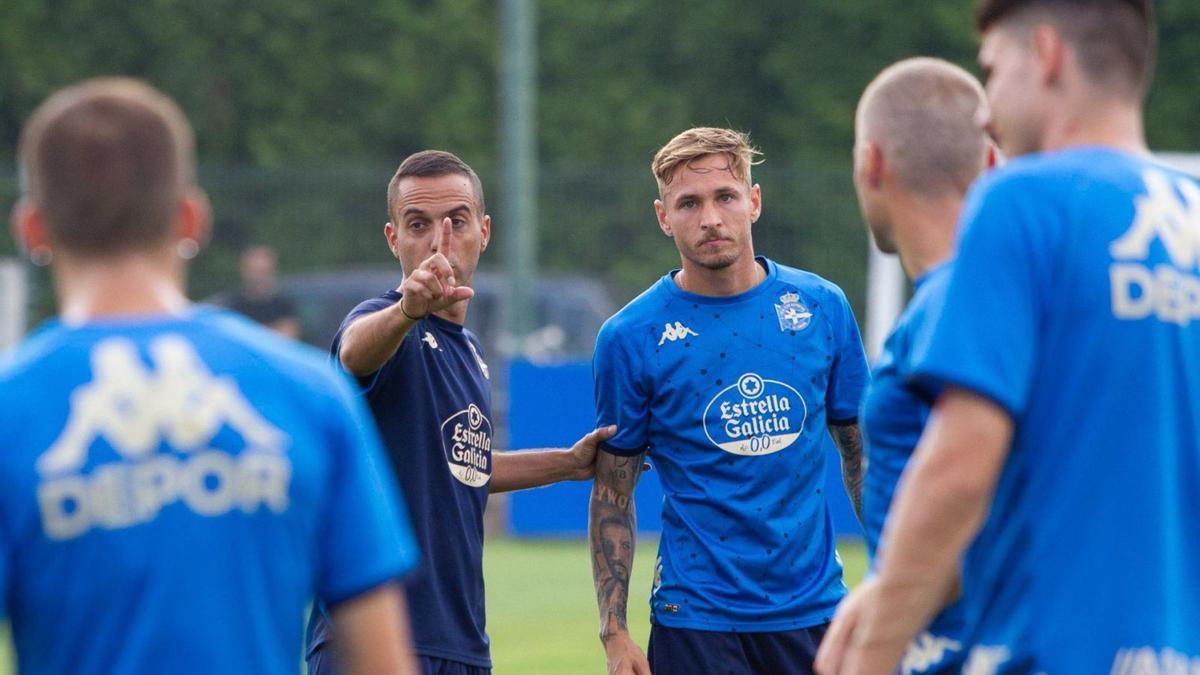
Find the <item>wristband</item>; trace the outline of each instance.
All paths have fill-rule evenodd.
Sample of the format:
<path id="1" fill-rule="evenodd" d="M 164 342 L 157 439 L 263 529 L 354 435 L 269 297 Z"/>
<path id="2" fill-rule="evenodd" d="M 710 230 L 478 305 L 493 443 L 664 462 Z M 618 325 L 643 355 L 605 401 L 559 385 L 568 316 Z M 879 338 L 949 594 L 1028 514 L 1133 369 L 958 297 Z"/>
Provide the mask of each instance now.
<path id="1" fill-rule="evenodd" d="M 419 321 L 429 315 L 427 314 L 419 317 L 408 314 L 405 310 L 403 306 L 403 298 L 402 296 L 398 304 L 401 312 L 403 316 L 412 321 L 415 322 Z"/>

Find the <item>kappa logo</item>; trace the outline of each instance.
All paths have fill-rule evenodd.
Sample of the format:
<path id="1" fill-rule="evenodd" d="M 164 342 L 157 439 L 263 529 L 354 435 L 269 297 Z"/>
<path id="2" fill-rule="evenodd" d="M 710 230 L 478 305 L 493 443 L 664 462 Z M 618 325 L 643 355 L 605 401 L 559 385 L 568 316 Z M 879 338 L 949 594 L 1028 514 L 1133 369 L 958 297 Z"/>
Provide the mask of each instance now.
<path id="1" fill-rule="evenodd" d="M 439 344 L 434 335 L 430 332 L 426 331 L 421 339 L 432 349 L 439 349 Z"/>
<path id="2" fill-rule="evenodd" d="M 1000 667 L 1011 658 L 1011 653 L 1008 647 L 1001 645 L 996 646 L 984 645 L 972 647 L 962 669 L 962 675 L 994 675 L 1000 671 Z"/>
<path id="3" fill-rule="evenodd" d="M 1120 649 L 1117 654 L 1110 672 L 1113 675 L 1169 675 L 1189 673 L 1200 673 L 1200 656 L 1189 655 L 1170 648 L 1156 649 L 1148 647 Z"/>
<path id="4" fill-rule="evenodd" d="M 97 343 L 91 354 L 93 380 L 72 392 L 68 420 L 57 441 L 37 460 L 36 467 L 44 479 L 37 489 L 45 533 L 53 539 L 70 539 L 98 526 L 113 530 L 153 520 L 164 506 L 180 501 L 198 515 L 217 516 L 239 507 L 248 514 L 263 505 L 278 513 L 286 510 L 292 466 L 282 451 L 289 437 L 268 422 L 246 401 L 233 378 L 213 376 L 189 342 L 175 334 L 151 341 L 148 349 L 153 368 L 145 366 L 133 341 L 117 337 Z M 227 451 L 202 447 L 227 427 L 238 434 L 245 446 L 236 457 Z M 105 441 L 120 459 L 97 464 L 88 474 L 78 474 L 87 464 L 89 453 L 100 439 Z"/>
<path id="5" fill-rule="evenodd" d="M 668 341 L 672 342 L 686 338 L 689 336 L 698 336 L 700 335 L 677 320 L 673 324 L 669 322 L 664 324 L 664 329 L 657 346 L 661 346 Z"/>
<path id="6" fill-rule="evenodd" d="M 1148 168 L 1142 176 L 1148 193 L 1137 199 L 1135 217 L 1129 229 L 1109 245 L 1109 252 L 1116 261 L 1110 266 L 1111 301 L 1114 317 L 1125 320 L 1137 320 L 1152 316 L 1161 321 L 1185 325 L 1200 318 L 1200 276 L 1195 273 L 1200 260 L 1200 187 L 1190 180 L 1182 178 L 1173 179 L 1164 172 Z M 1171 264 L 1150 264 L 1151 246 L 1156 240 L 1160 243 Z"/>
<path id="7" fill-rule="evenodd" d="M 799 293 L 789 292 L 779 297 L 781 304 L 774 304 L 781 331 L 802 331 L 810 325 L 813 314 L 801 303 Z"/>
<path id="8" fill-rule="evenodd" d="M 459 411 L 445 420 L 441 426 L 441 433 L 444 450 L 450 471 L 457 480 L 471 487 L 482 487 L 490 481 L 492 450 L 492 424 L 480 408 L 472 402 L 467 409 Z"/>
<path id="9" fill-rule="evenodd" d="M 956 653 L 962 650 L 961 642 L 924 632 L 919 635 L 908 645 L 901 664 L 901 672 L 905 675 L 910 675 L 914 673 L 922 673 L 941 663 L 948 653 Z"/>

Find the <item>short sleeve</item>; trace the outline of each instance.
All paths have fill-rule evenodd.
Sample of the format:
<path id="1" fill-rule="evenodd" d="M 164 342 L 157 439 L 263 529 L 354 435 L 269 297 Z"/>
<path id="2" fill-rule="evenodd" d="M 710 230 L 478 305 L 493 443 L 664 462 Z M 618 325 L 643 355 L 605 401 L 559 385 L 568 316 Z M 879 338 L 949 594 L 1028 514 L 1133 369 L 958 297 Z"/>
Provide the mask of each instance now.
<path id="1" fill-rule="evenodd" d="M 843 294 L 838 290 L 837 296 L 840 306 L 834 333 L 838 342 L 834 356 L 826 398 L 827 419 L 830 424 L 849 424 L 857 421 L 859 407 L 870 376 L 869 369 L 858 325 L 852 309 Z"/>
<path id="2" fill-rule="evenodd" d="M 334 605 L 401 576 L 419 561 L 419 553 L 398 487 L 388 465 L 374 424 L 359 397 L 354 396 L 348 383 L 338 377 L 337 390 L 341 405 L 330 411 L 333 421 L 327 507 L 322 519 L 321 550 L 324 556 L 318 581 L 317 595 L 327 604 Z"/>
<path id="3" fill-rule="evenodd" d="M 914 344 L 912 385 L 932 396 L 947 384 L 965 388 L 993 400 L 1014 417 L 1019 416 L 1027 403 L 1038 352 L 1037 337 L 1043 314 L 1044 291 L 1049 285 L 1047 263 L 1051 253 L 1044 228 L 1039 232 L 1037 217 L 1031 204 L 1043 200 L 1031 199 L 1028 183 L 1010 180 L 1002 182 L 985 181 L 972 192 L 962 214 L 959 250 L 950 273 L 943 306 L 932 335 Z"/>
<path id="4" fill-rule="evenodd" d="M 396 293 L 394 299 L 390 293 L 383 296 L 366 300 L 358 305 L 344 318 L 333 339 L 330 349 L 331 357 L 339 370 L 346 372 L 340 360 L 340 345 L 343 336 L 348 327 L 358 319 L 390 307 L 400 298 Z M 371 374 L 359 377 L 351 375 L 352 379 L 356 381 L 362 393 L 372 389 L 379 375 L 379 370 Z"/>
<path id="5" fill-rule="evenodd" d="M 597 412 L 597 426 L 617 425 L 617 434 L 602 445 L 606 451 L 620 455 L 635 455 L 646 450 L 649 412 L 649 393 L 641 380 L 642 368 L 642 356 L 630 349 L 626 341 L 631 336 L 622 330 L 617 322 L 611 320 L 602 327 L 597 339 L 593 360 L 594 393 Z"/>

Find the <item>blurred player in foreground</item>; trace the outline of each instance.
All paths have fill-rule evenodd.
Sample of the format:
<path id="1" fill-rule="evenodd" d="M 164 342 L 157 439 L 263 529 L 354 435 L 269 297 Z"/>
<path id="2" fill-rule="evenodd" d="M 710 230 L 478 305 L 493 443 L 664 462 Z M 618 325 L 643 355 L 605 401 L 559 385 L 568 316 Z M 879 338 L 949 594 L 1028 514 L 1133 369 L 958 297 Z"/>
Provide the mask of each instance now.
<path id="1" fill-rule="evenodd" d="M 187 121 L 172 101 L 143 83 L 126 79 L 97 79 L 62 90 L 36 109 L 18 146 L 25 193 L 13 212 L 14 231 L 33 259 L 51 263 L 61 315 L 43 326 L 0 368 L 0 424 L 6 438 L 0 466 L 0 612 L 10 616 L 21 671 L 35 673 L 296 673 L 303 613 L 314 592 L 332 603 L 348 672 L 413 673 L 402 595 L 393 580 L 412 566 L 417 555 L 377 438 L 349 383 L 331 373 L 323 358 L 224 310 L 190 306 L 183 292 L 185 264 L 208 234 L 209 212 L 205 196 L 194 183 L 193 141 Z"/>
<path id="2" fill-rule="evenodd" d="M 880 251 L 898 254 L 905 273 L 912 281 L 916 291 L 885 343 L 862 405 L 861 419 L 867 463 L 863 494 L 864 527 L 869 556 L 875 558 L 887 511 L 900 475 L 914 450 L 930 412 L 931 398 L 910 385 L 914 344 L 926 341 L 935 326 L 948 278 L 957 220 L 968 187 L 985 167 L 991 153 L 988 138 L 978 122 L 986 112 L 985 94 L 976 79 L 960 68 L 938 59 L 913 57 L 885 69 L 866 89 L 857 107 L 854 180 L 864 218 Z M 961 668 L 962 607 L 954 605 L 945 609 L 908 648 L 900 669 L 902 673 L 957 673 Z"/>
<path id="3" fill-rule="evenodd" d="M 745 135 L 728 129 L 698 128 L 680 133 L 656 154 L 652 167 L 662 198 L 654 203 L 660 226 L 680 251 L 682 268 L 671 272 L 606 322 L 598 337 L 593 361 L 599 424 L 615 424 L 620 431 L 601 447 L 591 501 L 589 530 L 603 641 L 610 673 L 802 673 L 808 670 L 834 609 L 845 593 L 824 488 L 825 455 L 831 433 L 842 454 L 845 485 L 858 511 L 862 476 L 858 405 L 869 373 L 853 313 L 841 290 L 821 277 L 755 256 L 750 229 L 761 213 L 762 195 L 750 176 L 755 152 Z M 652 622 L 648 659 L 630 637 L 626 627 L 629 578 L 636 538 L 633 492 L 647 454 L 655 461 L 664 488 L 663 529 L 651 600 Z"/>
<path id="4" fill-rule="evenodd" d="M 422 151 L 404 159 L 388 186 L 388 222 L 383 230 L 390 249 L 399 262 L 404 276 L 398 288 L 362 303 L 346 317 L 331 349 L 343 368 L 359 379 L 404 490 L 423 554 L 421 568 L 406 583 L 414 618 L 414 640 L 422 671 L 431 675 L 470 675 L 490 672 L 489 640 L 485 630 L 484 582 L 482 566 L 483 514 L 489 493 L 529 488 L 564 480 L 583 480 L 591 477 L 598 443 L 612 435 L 612 428 L 587 433 L 572 449 L 514 452 L 493 451 L 490 375 L 478 338 L 463 326 L 473 292 L 471 284 L 481 253 L 488 245 L 491 229 L 479 176 L 461 159 L 444 151 Z M 330 673 L 327 616 L 317 610 L 311 623 L 308 659 L 310 673 Z"/>
<path id="5" fill-rule="evenodd" d="M 913 369 L 919 385 L 941 393 L 890 511 L 877 574 L 843 604 L 818 661 L 823 673 L 886 673 L 895 667 L 905 646 L 942 606 L 963 553 L 963 601 L 966 606 L 966 673 L 1171 673 L 1200 669 L 1200 338 L 1200 277 L 1197 273 L 1200 233 L 1200 185 L 1153 161 L 1144 139 L 1141 106 L 1150 78 L 1156 33 L 1150 0 L 988 0 L 979 6 L 980 62 L 986 76 L 993 132 L 1011 162 L 973 187 L 964 210 L 959 246 L 939 323 L 927 345 L 919 345 Z"/>

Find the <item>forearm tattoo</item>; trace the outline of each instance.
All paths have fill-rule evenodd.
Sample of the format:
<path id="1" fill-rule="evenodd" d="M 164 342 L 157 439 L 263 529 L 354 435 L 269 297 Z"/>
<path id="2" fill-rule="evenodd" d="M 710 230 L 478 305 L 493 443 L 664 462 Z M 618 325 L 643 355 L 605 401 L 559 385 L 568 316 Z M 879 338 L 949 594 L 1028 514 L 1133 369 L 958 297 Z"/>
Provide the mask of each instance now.
<path id="1" fill-rule="evenodd" d="M 596 474 L 590 502 L 589 519 L 589 540 L 591 549 L 593 575 L 600 617 L 600 638 L 605 642 L 613 635 L 626 629 L 627 608 L 630 574 L 636 541 L 636 515 L 633 499 L 633 491 L 642 470 L 644 453 L 630 457 L 623 457 L 601 452 L 596 461 Z"/>
<path id="2" fill-rule="evenodd" d="M 861 430 L 858 424 L 847 424 L 830 426 L 830 432 L 841 457 L 843 482 L 857 518 L 862 522 L 862 496 L 865 468 Z"/>

